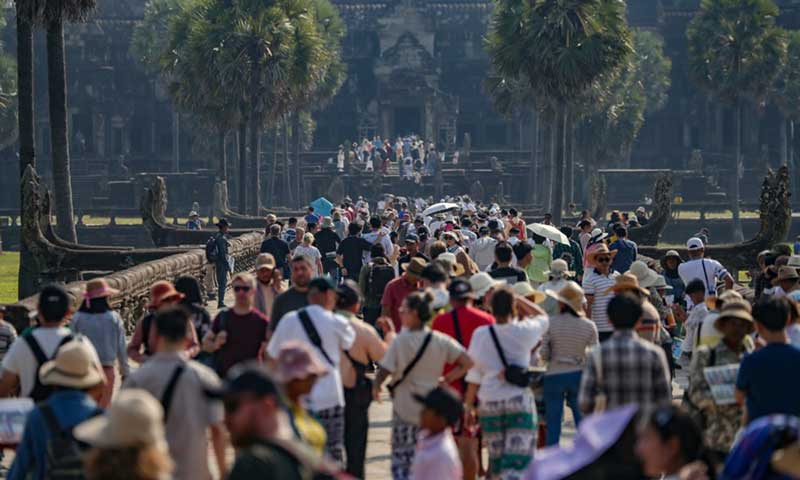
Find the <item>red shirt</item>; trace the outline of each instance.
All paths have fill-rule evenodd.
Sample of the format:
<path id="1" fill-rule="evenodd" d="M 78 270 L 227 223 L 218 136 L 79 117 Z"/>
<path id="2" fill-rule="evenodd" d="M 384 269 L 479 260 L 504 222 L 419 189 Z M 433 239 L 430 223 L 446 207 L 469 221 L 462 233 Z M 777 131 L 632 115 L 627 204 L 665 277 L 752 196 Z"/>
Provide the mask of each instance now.
<path id="1" fill-rule="evenodd" d="M 489 314 L 473 307 L 462 307 L 457 310 L 457 314 L 461 337 L 462 346 L 468 350 L 474 330 L 482 326 L 494 324 L 495 322 L 494 318 Z M 439 315 L 434 320 L 432 324 L 432 329 L 443 333 L 457 340 L 454 325 L 453 312 L 451 311 Z M 460 379 L 450 384 L 450 386 L 464 394 L 464 382 Z M 444 370 L 444 375 L 456 367 L 454 364 L 446 364 Z"/>
<path id="2" fill-rule="evenodd" d="M 394 324 L 396 332 L 400 332 L 402 328 L 399 312 L 399 309 L 403 301 L 412 293 L 418 290 L 417 284 L 410 285 L 406 280 L 405 274 L 390 281 L 386 286 L 383 293 L 381 305 L 390 311 L 391 318 Z"/>
<path id="3" fill-rule="evenodd" d="M 217 353 L 220 368 L 223 374 L 236 364 L 250 360 L 263 361 L 263 353 L 262 344 L 266 342 L 269 320 L 258 310 L 253 309 L 246 315 L 238 315 L 231 307 L 226 313 L 224 329 L 227 333 L 227 341 Z M 218 314 L 212 324 L 212 330 L 215 334 L 223 330 L 221 323 L 221 314 Z"/>

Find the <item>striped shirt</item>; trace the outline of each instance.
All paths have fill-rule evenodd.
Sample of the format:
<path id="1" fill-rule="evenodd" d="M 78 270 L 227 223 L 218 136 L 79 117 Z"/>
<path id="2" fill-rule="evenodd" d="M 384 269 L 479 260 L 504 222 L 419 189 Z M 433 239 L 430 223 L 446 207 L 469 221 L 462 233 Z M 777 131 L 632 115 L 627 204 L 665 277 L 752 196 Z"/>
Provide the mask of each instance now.
<path id="1" fill-rule="evenodd" d="M 598 344 L 598 333 L 595 324 L 591 321 L 585 318 L 566 313 L 561 313 L 550 318 L 550 327 L 544 338 L 541 353 L 542 359 L 548 362 L 547 375 L 577 371 L 582 369 L 586 361 L 587 348 Z"/>
<path id="2" fill-rule="evenodd" d="M 583 279 L 583 287 L 585 295 L 593 295 L 593 301 L 591 311 L 591 319 L 595 324 L 599 332 L 612 332 L 613 328 L 608 319 L 607 312 L 607 307 L 614 294 L 613 292 L 605 292 L 615 284 L 616 272 L 612 272 L 607 275 L 603 275 L 593 271 Z"/>

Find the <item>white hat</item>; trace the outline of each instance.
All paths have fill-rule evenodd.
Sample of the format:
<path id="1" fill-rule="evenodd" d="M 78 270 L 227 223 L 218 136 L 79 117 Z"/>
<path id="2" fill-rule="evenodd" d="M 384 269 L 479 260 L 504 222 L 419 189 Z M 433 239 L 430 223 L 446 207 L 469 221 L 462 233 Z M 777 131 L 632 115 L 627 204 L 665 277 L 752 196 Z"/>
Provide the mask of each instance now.
<path id="1" fill-rule="evenodd" d="M 559 274 L 563 276 L 573 277 L 575 273 L 568 270 L 568 265 L 566 261 L 562 259 L 557 259 L 552 262 L 551 267 L 549 271 L 544 272 L 545 275 L 552 275 Z"/>
<path id="2" fill-rule="evenodd" d="M 643 288 L 649 288 L 655 285 L 659 276 L 656 272 L 650 269 L 644 261 L 636 261 L 632 263 L 628 272 L 636 277 L 639 283 L 639 286 Z"/>
<path id="3" fill-rule="evenodd" d="M 505 283 L 494 279 L 486 272 L 481 272 L 472 276 L 469 281 L 473 291 L 476 294 L 477 298 L 481 298 L 491 289 Z"/>
<path id="4" fill-rule="evenodd" d="M 38 373 L 42 384 L 71 388 L 82 390 L 94 387 L 105 382 L 106 378 L 97 360 L 97 356 L 92 345 L 85 341 L 73 340 L 64 344 L 58 351 L 54 359 L 43 364 Z"/>
<path id="5" fill-rule="evenodd" d="M 94 417 L 76 426 L 73 431 L 75 438 L 94 447 L 103 448 L 122 448 L 146 445 L 153 445 L 162 450 L 167 452 L 162 405 L 147 391 L 139 389 L 122 389 L 103 415 Z"/>
<path id="6" fill-rule="evenodd" d="M 800 255 L 791 255 L 788 260 L 787 264 L 785 265 L 787 266 L 795 268 L 800 268 Z"/>
<path id="7" fill-rule="evenodd" d="M 687 242 L 687 249 L 691 251 L 693 250 L 697 250 L 704 249 L 704 245 L 702 240 L 701 239 L 696 237 L 691 237 Z"/>
<path id="8" fill-rule="evenodd" d="M 604 232 L 602 229 L 598 228 L 594 228 L 591 233 L 590 236 L 590 241 L 593 242 L 597 242 L 608 237 L 608 233 Z"/>

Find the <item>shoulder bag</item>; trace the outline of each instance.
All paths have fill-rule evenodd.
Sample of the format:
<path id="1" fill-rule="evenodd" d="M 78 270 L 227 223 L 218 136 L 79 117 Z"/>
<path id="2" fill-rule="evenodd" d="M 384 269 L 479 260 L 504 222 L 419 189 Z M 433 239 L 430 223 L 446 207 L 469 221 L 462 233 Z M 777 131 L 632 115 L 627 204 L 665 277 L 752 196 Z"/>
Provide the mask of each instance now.
<path id="1" fill-rule="evenodd" d="M 493 342 L 505 369 L 504 374 L 504 379 L 511 384 L 523 388 L 537 387 L 543 382 L 543 372 L 530 369 L 530 367 L 523 367 L 515 365 L 509 365 L 507 361 L 493 325 L 489 325 L 489 329 Z"/>
<path id="2" fill-rule="evenodd" d="M 393 398 L 395 389 L 404 381 L 419 361 L 424 354 L 431 340 L 433 333 L 429 332 L 424 339 L 422 344 L 415 356 L 404 369 L 399 379 L 386 386 Z"/>

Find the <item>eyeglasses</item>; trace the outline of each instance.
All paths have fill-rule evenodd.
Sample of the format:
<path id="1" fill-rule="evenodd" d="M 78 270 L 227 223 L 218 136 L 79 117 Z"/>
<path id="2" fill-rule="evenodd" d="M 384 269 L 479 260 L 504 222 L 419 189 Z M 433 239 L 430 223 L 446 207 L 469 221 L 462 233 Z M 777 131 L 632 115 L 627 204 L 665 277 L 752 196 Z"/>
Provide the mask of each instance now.
<path id="1" fill-rule="evenodd" d="M 238 292 L 236 293 L 243 292 L 248 292 L 252 289 L 251 288 L 250 286 L 246 286 L 238 285 L 233 287 L 234 292 Z"/>
<path id="2" fill-rule="evenodd" d="M 608 263 L 611 261 L 610 257 L 599 257 L 595 260 L 599 263 Z"/>

